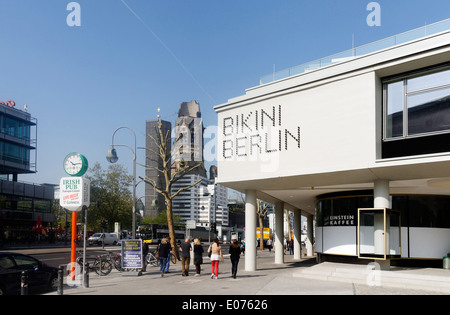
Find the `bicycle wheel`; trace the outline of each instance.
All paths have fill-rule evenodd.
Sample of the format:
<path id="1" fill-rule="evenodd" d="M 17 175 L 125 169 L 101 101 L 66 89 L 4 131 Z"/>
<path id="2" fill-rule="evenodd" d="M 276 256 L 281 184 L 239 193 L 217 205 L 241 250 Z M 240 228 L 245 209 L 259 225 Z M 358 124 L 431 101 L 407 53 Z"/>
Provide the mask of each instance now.
<path id="1" fill-rule="evenodd" d="M 153 255 L 151 255 L 149 260 L 151 265 L 156 267 L 160 266 L 160 260 L 155 258 Z"/>
<path id="2" fill-rule="evenodd" d="M 94 269 L 97 274 L 101 276 L 105 276 L 109 274 L 112 270 L 113 266 L 110 261 L 106 260 L 96 259 L 94 263 Z"/>
<path id="3" fill-rule="evenodd" d="M 123 271 L 121 264 L 121 256 L 119 255 L 115 255 L 113 259 L 114 265 L 115 268 L 119 271 Z"/>

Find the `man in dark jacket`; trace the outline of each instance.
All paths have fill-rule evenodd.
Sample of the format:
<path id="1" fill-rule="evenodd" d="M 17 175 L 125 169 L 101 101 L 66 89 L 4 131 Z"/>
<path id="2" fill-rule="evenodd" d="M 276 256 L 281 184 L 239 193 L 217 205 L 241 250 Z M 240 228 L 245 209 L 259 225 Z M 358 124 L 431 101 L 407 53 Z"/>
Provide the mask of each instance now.
<path id="1" fill-rule="evenodd" d="M 185 240 L 186 241 L 180 244 L 181 257 L 182 275 L 183 276 L 187 276 L 189 275 L 190 255 L 190 251 L 192 251 L 192 247 L 190 242 L 190 238 L 186 238 Z"/>
<path id="2" fill-rule="evenodd" d="M 170 244 L 167 239 L 163 239 L 162 238 L 161 243 L 158 247 L 158 253 L 160 261 L 160 265 L 161 277 L 165 276 L 164 275 L 164 272 L 169 255 L 169 254 L 171 250 L 172 249 Z"/>

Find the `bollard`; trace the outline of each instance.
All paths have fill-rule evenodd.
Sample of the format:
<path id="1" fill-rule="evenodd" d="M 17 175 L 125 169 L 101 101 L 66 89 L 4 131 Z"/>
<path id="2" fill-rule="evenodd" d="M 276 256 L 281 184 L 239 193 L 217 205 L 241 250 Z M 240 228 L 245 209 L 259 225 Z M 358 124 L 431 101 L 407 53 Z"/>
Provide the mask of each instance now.
<path id="1" fill-rule="evenodd" d="M 450 270 L 450 254 L 448 254 L 447 257 L 443 257 L 443 269 Z"/>
<path id="2" fill-rule="evenodd" d="M 21 276 L 21 295 L 28 295 L 28 272 L 26 271 L 22 271 Z"/>
<path id="3" fill-rule="evenodd" d="M 63 285 L 64 273 L 65 265 L 60 265 L 58 271 L 58 279 L 57 294 L 59 295 L 63 295 Z"/>
<path id="4" fill-rule="evenodd" d="M 85 288 L 89 288 L 89 264 L 87 261 L 84 266 L 85 266 L 84 269 L 84 286 Z"/>

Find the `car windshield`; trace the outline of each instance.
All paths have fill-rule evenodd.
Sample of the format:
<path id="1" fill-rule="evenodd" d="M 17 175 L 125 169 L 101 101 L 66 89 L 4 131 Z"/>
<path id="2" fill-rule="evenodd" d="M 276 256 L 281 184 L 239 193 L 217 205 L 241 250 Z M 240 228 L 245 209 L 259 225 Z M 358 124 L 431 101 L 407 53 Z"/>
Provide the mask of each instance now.
<path id="1" fill-rule="evenodd" d="M 100 237 L 101 235 L 101 233 L 96 233 L 91 236 L 93 237 Z"/>

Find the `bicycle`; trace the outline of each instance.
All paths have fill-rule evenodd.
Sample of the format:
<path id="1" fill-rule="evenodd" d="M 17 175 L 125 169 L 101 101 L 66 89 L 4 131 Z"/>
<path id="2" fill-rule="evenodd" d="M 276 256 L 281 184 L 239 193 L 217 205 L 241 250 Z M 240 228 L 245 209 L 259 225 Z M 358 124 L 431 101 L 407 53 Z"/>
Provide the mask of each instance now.
<path id="1" fill-rule="evenodd" d="M 172 253 L 170 255 L 170 261 L 173 263 L 171 264 L 176 264 L 177 259 L 175 255 Z"/>
<path id="2" fill-rule="evenodd" d="M 155 252 L 153 252 L 149 251 L 145 258 L 147 264 L 151 264 L 151 265 L 156 267 L 160 266 L 160 260 L 155 257 L 156 250 Z"/>
<path id="3" fill-rule="evenodd" d="M 109 258 L 103 259 L 108 255 L 98 255 L 94 257 L 86 257 L 86 260 L 89 264 L 89 271 L 95 271 L 98 275 L 102 276 L 106 276 L 107 275 L 111 272 L 113 267 L 113 264 Z M 77 256 L 76 261 L 80 266 L 84 265 L 82 252 L 78 252 L 78 258 Z"/>
<path id="4" fill-rule="evenodd" d="M 115 269 L 119 271 L 123 271 L 121 260 L 122 258 L 120 253 L 116 253 L 110 252 L 108 253 L 110 254 L 106 255 L 107 259 L 111 262 Z"/>

